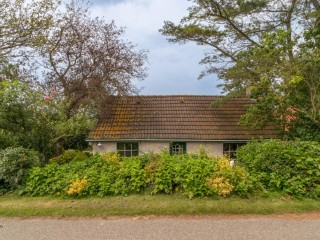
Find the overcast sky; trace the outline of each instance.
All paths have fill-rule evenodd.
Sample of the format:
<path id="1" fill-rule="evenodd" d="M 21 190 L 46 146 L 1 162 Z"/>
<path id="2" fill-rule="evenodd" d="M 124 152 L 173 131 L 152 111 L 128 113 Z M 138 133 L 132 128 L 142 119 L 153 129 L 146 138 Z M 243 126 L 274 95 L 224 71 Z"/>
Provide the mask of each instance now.
<path id="1" fill-rule="evenodd" d="M 102 17 L 108 22 L 113 19 L 118 27 L 126 27 L 126 31 L 125 38 L 135 44 L 136 44 L 138 49 L 147 49 L 149 53 L 148 77 L 144 81 L 136 83 L 138 87 L 142 88 L 140 95 L 147 95 L 183 94 L 204 95 L 221 95 L 220 90 L 215 87 L 218 83 L 216 76 L 212 76 L 199 80 L 197 78 L 204 67 L 199 65 L 199 61 L 203 58 L 206 48 L 198 46 L 192 43 L 183 45 L 168 43 L 165 37 L 160 34 L 158 30 L 162 27 L 165 20 L 169 20 L 178 23 L 181 18 L 187 14 L 187 9 L 190 4 L 187 0 L 92 0 L 93 4 L 92 13 L 97 16 Z"/>

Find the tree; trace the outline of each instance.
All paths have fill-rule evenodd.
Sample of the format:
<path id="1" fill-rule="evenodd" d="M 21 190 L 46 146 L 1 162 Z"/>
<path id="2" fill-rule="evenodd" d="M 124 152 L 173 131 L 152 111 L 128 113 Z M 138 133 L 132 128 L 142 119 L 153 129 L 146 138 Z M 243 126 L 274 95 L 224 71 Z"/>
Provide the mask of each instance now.
<path id="1" fill-rule="evenodd" d="M 222 87 L 229 97 L 236 96 L 243 96 L 250 90 L 250 97 L 256 99 L 257 104 L 249 108 L 248 112 L 243 118 L 243 122 L 254 127 L 261 127 L 268 122 L 276 121 L 282 129 L 293 130 L 294 122 L 300 121 L 310 122 L 315 128 L 320 129 L 320 100 L 320 80 L 315 74 L 318 70 L 318 62 L 312 59 L 318 59 L 319 44 L 317 44 L 320 14 L 320 3 L 316 0 L 305 1 L 289 0 L 261 0 L 257 1 L 243 0 L 234 1 L 230 0 L 195 0 L 193 7 L 189 8 L 189 15 L 181 20 L 179 26 L 167 21 L 161 31 L 165 36 L 170 36 L 169 41 L 183 43 L 187 41 L 192 41 L 202 45 L 210 46 L 212 51 L 206 54 L 201 63 L 206 65 L 206 69 L 201 73 L 200 77 L 214 73 L 224 80 Z"/>
<path id="2" fill-rule="evenodd" d="M 53 92 L 49 95 L 45 95 L 45 92 L 34 89 L 33 85 L 16 81 L 10 82 L 0 82 L 0 123 L 2 134 L 6 136 L 6 141 L 1 141 L 4 148 L 11 145 L 16 146 L 22 146 L 26 148 L 31 148 L 38 151 L 43 157 L 43 161 L 47 161 L 51 156 L 56 155 L 56 151 L 61 152 L 62 143 L 63 139 L 72 136 L 76 136 L 82 134 L 87 133 L 94 123 L 94 119 L 89 115 L 90 113 L 84 109 L 71 117 L 66 116 L 65 109 L 67 106 L 64 101 L 64 97 L 61 94 Z M 12 138 L 15 141 L 12 143 Z"/>
<path id="3" fill-rule="evenodd" d="M 66 110 L 70 116 L 85 107 L 99 108 L 105 96 L 113 94 L 131 94 L 139 92 L 131 81 L 144 79 L 146 75 L 146 69 L 144 65 L 147 59 L 146 50 L 136 51 L 133 44 L 123 40 L 124 28 L 117 28 L 113 22 L 107 23 L 103 20 L 98 18 L 92 18 L 88 8 L 82 5 L 81 1 L 73 0 L 59 8 L 60 0 L 42 0 L 32 1 L 18 0 L 12 1 L 4 0 L 0 4 L 0 28 L 0 79 L 5 80 L 16 79 L 17 76 L 20 81 L 31 82 L 37 87 L 45 89 L 49 92 L 53 91 L 63 93 L 65 99 L 69 106 Z"/>
<path id="4" fill-rule="evenodd" d="M 50 28 L 54 22 L 54 14 L 61 1 L 56 0 L 38 0 L 34 1 L 18 0 L 1 0 L 0 5 L 0 51 L 1 55 L 6 55 L 11 53 L 18 48 L 23 47 L 33 47 L 38 46 L 44 43 Z"/>
<path id="5" fill-rule="evenodd" d="M 74 145 L 71 139 L 82 139 L 94 123 L 101 106 L 108 95 L 117 94 L 132 94 L 138 92 L 133 83 L 134 79 L 142 80 L 146 75 L 144 65 L 147 59 L 146 50 L 136 51 L 133 44 L 123 40 L 124 28 L 117 28 L 113 22 L 107 23 L 103 20 L 91 17 L 88 9 L 81 6 L 81 1 L 72 1 L 60 8 L 60 0 L 45 0 L 29 1 L 19 0 L 11 1 L 5 0 L 0 3 L 0 57 L 0 148 L 5 148 L 9 146 L 21 146 L 34 149 L 41 153 L 46 161 L 52 156 L 61 153 L 64 141 L 69 140 L 68 146 Z"/>
<path id="6" fill-rule="evenodd" d="M 145 50 L 136 51 L 131 43 L 122 40 L 124 29 L 116 27 L 113 21 L 109 23 L 97 18 L 91 18 L 86 8 L 79 7 L 75 2 L 66 5 L 66 11 L 63 15 L 62 19 L 52 32 L 47 42 L 40 52 L 46 71 L 44 76 L 44 81 L 50 86 L 63 93 L 68 104 L 67 115 L 72 116 L 73 113 L 85 106 L 93 106 L 97 109 L 103 103 L 106 96 L 118 94 L 123 95 L 135 93 L 138 91 L 132 83 L 133 79 L 143 80 L 146 75 L 144 65 L 147 57 Z"/>
<path id="7" fill-rule="evenodd" d="M 19 69 L 17 66 L 24 64 L 22 61 L 18 61 L 18 58 L 30 56 L 29 51 L 37 47 L 41 46 L 45 43 L 51 27 L 55 24 L 57 19 L 56 17 L 57 9 L 60 4 L 60 0 L 37 0 L 33 1 L 19 0 L 1 0 L 0 3 L 0 81 L 15 79 L 17 77 Z"/>
<path id="8" fill-rule="evenodd" d="M 13 190 L 24 184 L 27 178 L 28 174 L 28 170 L 35 166 L 37 166 L 39 162 L 36 152 L 32 151 L 19 147 L 17 148 L 8 148 L 5 150 L 0 150 L 0 191 L 3 193 L 10 189 Z"/>

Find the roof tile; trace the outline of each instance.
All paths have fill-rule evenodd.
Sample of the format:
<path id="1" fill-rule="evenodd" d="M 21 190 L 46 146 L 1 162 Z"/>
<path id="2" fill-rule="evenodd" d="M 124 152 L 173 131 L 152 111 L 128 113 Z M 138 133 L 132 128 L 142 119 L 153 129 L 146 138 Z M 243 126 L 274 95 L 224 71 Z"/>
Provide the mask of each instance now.
<path id="1" fill-rule="evenodd" d="M 263 129 L 259 130 L 248 130 L 238 124 L 239 118 L 245 113 L 247 105 L 254 104 L 254 101 L 244 98 L 237 98 L 231 99 L 217 107 L 211 107 L 211 103 L 222 98 L 215 96 L 194 96 L 188 95 L 178 96 L 115 96 L 110 98 L 110 103 L 105 107 L 104 118 L 100 119 L 96 127 L 90 133 L 89 138 L 98 140 L 107 139 L 172 139 L 217 140 L 243 140 L 255 138 L 273 138 L 277 137 L 277 131 L 271 126 L 267 126 Z"/>

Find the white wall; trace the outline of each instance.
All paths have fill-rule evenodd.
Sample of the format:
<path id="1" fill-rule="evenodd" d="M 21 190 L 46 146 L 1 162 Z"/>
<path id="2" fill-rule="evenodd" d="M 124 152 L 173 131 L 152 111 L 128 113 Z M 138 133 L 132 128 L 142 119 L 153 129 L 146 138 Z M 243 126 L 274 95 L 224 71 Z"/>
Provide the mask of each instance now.
<path id="1" fill-rule="evenodd" d="M 223 143 L 217 142 L 187 142 L 186 147 L 187 153 L 197 153 L 202 148 L 206 150 L 210 155 L 222 155 L 223 153 Z M 140 142 L 139 145 L 139 152 L 142 153 L 149 153 L 147 152 L 159 153 L 164 150 L 170 151 L 169 150 L 169 142 Z M 115 152 L 117 149 L 117 143 L 115 142 L 100 142 L 102 146 L 98 147 L 98 142 L 94 142 L 92 143 L 93 153 L 99 152 L 102 153 L 111 152 Z"/>
<path id="2" fill-rule="evenodd" d="M 115 152 L 117 149 L 117 143 L 115 142 L 100 142 L 101 146 L 99 148 L 98 143 L 98 142 L 93 142 L 92 145 L 93 153 L 101 152 L 99 153 Z"/>
<path id="3" fill-rule="evenodd" d="M 217 142 L 187 142 L 186 147 L 187 154 L 188 153 L 198 153 L 201 148 L 205 149 L 208 153 L 210 155 L 217 155 L 222 156 L 223 154 L 223 143 Z"/>
<path id="4" fill-rule="evenodd" d="M 170 151 L 169 150 L 169 142 L 140 142 L 139 147 L 139 148 L 140 153 L 149 153 L 147 152 L 159 153 L 164 150 Z"/>

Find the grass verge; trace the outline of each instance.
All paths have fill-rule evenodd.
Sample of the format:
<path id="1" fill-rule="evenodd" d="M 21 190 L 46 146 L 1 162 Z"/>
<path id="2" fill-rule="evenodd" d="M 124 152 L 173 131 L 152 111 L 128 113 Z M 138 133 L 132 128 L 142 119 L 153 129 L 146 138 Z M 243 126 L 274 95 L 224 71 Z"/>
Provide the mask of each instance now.
<path id="1" fill-rule="evenodd" d="M 55 197 L 22 197 L 14 195 L 10 195 L 0 196 L 0 217 L 99 217 L 122 216 L 145 215 L 164 215 L 203 214 L 207 215 L 216 214 L 270 214 L 299 213 L 320 212 L 320 200 L 302 198 L 304 199 L 293 199 L 277 195 L 270 197 L 257 197 L 249 199 L 233 198 L 223 199 L 195 198 L 191 200 L 180 194 L 152 196 L 148 194 L 143 194 L 139 195 L 133 195 L 126 197 L 120 197 L 122 196 L 99 198 L 69 199 L 63 199 Z"/>

